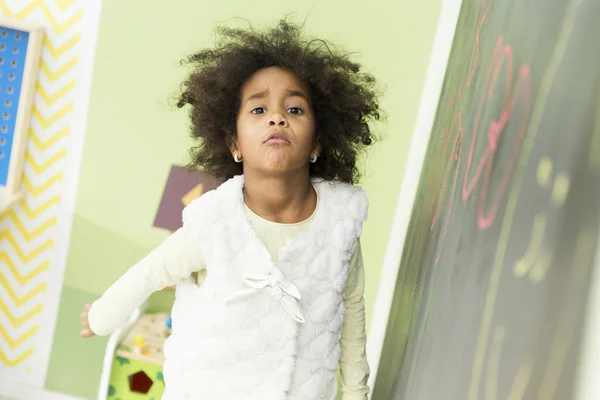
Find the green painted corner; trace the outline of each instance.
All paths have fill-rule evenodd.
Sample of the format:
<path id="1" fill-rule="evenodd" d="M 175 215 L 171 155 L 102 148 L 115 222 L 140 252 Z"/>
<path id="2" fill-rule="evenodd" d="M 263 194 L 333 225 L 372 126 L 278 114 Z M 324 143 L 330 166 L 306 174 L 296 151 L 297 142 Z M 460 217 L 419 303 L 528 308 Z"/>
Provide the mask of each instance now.
<path id="1" fill-rule="evenodd" d="M 64 281 L 65 284 L 87 292 L 99 295 L 134 264 L 144 257 L 163 240 L 169 235 L 169 231 L 151 228 L 156 237 L 152 242 L 142 245 L 120 234 L 118 229 L 110 230 L 99 224 L 78 214 L 74 215 L 72 227 L 72 239 L 70 244 Z"/>
<path id="2" fill-rule="evenodd" d="M 84 339 L 79 336 L 81 328 L 79 315 L 82 310 L 84 304 L 95 299 L 95 294 L 81 290 L 65 285 L 62 292 L 49 368 L 45 385 L 46 389 L 86 399 L 95 399 L 97 396 L 104 354 L 108 337 L 96 337 L 88 339 Z"/>
<path id="3" fill-rule="evenodd" d="M 175 299 L 175 292 L 170 290 L 164 290 L 152 294 L 148 300 L 147 308 L 146 312 L 159 313 L 163 312 L 170 313 L 173 304 Z"/>

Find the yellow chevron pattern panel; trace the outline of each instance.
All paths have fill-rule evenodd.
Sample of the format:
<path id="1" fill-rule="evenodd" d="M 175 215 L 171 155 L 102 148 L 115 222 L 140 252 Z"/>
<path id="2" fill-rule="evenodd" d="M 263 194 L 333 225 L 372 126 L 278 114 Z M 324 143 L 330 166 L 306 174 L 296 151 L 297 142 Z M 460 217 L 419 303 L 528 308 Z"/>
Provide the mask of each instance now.
<path id="1" fill-rule="evenodd" d="M 60 217 L 58 210 L 65 191 L 64 184 L 66 161 L 70 150 L 71 138 L 77 92 L 84 27 L 82 21 L 87 0 L 0 0 L 0 14 L 10 17 L 38 22 L 46 27 L 35 95 L 23 179 L 23 184 L 27 191 L 25 198 L 11 210 L 0 218 L 0 369 L 11 372 L 12 376 L 26 377 L 19 380 L 26 383 L 27 375 L 47 366 L 47 362 L 36 357 L 43 337 L 44 327 L 48 320 L 54 320 L 56 315 L 48 315 L 48 303 L 57 300 L 46 298 L 50 286 L 56 282 L 53 250 L 58 239 L 57 224 Z"/>

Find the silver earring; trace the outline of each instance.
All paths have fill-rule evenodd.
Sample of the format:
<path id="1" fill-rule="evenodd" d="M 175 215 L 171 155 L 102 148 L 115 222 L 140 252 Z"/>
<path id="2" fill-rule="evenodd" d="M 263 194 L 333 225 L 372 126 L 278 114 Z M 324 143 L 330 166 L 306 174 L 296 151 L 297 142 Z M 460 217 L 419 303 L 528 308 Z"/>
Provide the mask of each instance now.
<path id="1" fill-rule="evenodd" d="M 235 153 L 234 155 L 234 159 L 236 163 L 240 163 L 242 162 L 242 158 L 240 157 L 238 153 Z"/>
<path id="2" fill-rule="evenodd" d="M 318 157 L 316 154 L 311 154 L 310 160 L 309 158 L 310 163 L 315 163 L 317 161 Z"/>

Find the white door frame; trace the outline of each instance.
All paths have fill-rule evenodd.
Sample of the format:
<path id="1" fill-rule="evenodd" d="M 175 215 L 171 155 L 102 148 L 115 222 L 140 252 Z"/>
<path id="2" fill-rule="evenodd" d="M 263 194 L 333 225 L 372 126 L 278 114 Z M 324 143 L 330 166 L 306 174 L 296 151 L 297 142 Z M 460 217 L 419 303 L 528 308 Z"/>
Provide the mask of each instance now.
<path id="1" fill-rule="evenodd" d="M 424 161 L 436 114 L 461 7 L 463 0 L 443 0 L 433 45 L 409 150 L 407 163 L 396 208 L 395 215 L 384 260 L 380 282 L 377 295 L 373 309 L 373 317 L 367 341 L 367 355 L 371 371 L 369 386 L 373 388 L 377 374 L 400 264 L 406 237 Z"/>

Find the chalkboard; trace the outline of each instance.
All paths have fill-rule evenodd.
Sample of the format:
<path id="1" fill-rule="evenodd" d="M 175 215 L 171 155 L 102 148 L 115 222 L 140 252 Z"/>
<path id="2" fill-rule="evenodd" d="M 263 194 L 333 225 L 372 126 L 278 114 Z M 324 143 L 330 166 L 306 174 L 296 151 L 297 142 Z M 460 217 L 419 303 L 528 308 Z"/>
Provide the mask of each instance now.
<path id="1" fill-rule="evenodd" d="M 593 267 L 600 219 L 600 2 L 596 0 L 464 0 L 462 6 L 404 247 L 372 398 L 376 400 L 475 400 L 572 399 L 590 273 Z"/>

